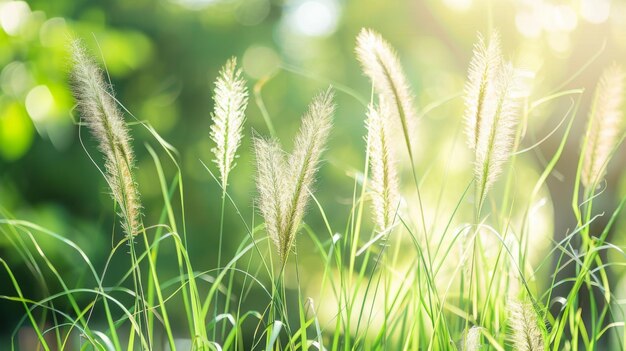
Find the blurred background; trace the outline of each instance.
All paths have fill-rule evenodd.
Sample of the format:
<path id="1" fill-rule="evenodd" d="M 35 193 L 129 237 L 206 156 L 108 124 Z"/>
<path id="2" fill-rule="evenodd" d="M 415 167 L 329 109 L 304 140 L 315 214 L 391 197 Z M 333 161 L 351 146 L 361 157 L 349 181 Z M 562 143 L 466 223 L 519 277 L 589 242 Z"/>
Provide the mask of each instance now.
<path id="1" fill-rule="evenodd" d="M 417 133 L 420 174 L 427 174 L 425 199 L 435 201 L 441 192 L 437 174 L 446 173 L 449 178 L 440 211 L 453 207 L 472 175 L 472 157 L 465 146 L 462 125 L 463 102 L 461 95 L 477 32 L 487 33 L 490 27 L 500 30 L 505 56 L 533 77 L 529 102 L 565 89 L 585 88 L 575 126 L 563 158 L 543 191 L 537 232 L 545 246 L 574 228 L 570 197 L 577 159 L 591 93 L 603 68 L 614 62 L 626 64 L 626 2 L 613 0 L 405 0 L 399 1 L 357 0 L 46 0 L 12 1 L 0 0 L 0 207 L 14 217 L 31 220 L 76 242 L 99 268 L 103 266 L 113 244 L 123 234 L 114 229 L 115 211 L 103 178 L 87 156 L 88 151 L 99 165 L 102 161 L 85 129 L 79 136 L 78 119 L 68 85 L 68 41 L 80 37 L 100 63 L 105 63 L 118 98 L 137 119 L 149 122 L 161 136 L 179 150 L 185 188 L 186 224 L 191 260 L 202 270 L 216 267 L 221 190 L 201 162 L 213 168 L 209 132 L 213 82 L 221 65 L 231 56 L 236 56 L 251 89 L 256 85 L 284 147 L 289 150 L 302 113 L 313 94 L 333 83 L 338 88 L 335 127 L 317 185 L 319 199 L 327 213 L 339 214 L 329 218 L 333 228 L 343 228 L 349 215 L 355 173 L 362 171 L 364 163 L 365 106 L 358 99 L 368 101 L 371 87 L 353 55 L 355 37 L 362 26 L 378 30 L 397 50 L 415 94 L 416 107 L 420 117 Z M 249 137 L 254 133 L 269 135 L 256 98 L 251 96 L 239 162 L 230 177 L 230 193 L 249 224 L 253 216 L 253 156 Z M 137 177 L 143 202 L 146 226 L 157 223 L 163 204 L 155 167 L 144 143 L 157 147 L 154 139 L 143 127 L 131 126 L 137 158 Z M 532 111 L 522 147 L 532 146 L 557 126 L 572 102 L 567 96 Z M 562 128 L 538 148 L 521 155 L 519 162 L 525 166 L 516 179 L 521 197 L 532 184 L 560 142 Z M 607 191 L 596 201 L 597 210 L 611 212 L 620 196 L 626 195 L 626 180 L 621 171 L 626 165 L 626 153 L 620 149 L 609 169 Z M 41 289 L 6 237 L 0 237 L 0 255 L 13 268 L 25 295 L 41 299 Z M 40 243 L 62 274 L 79 282 L 86 269 L 56 241 Z M 236 212 L 226 210 L 225 257 L 231 257 L 246 234 Z M 20 305 L 0 300 L 0 341 L 9 335 L 24 312 Z M 326 233 L 317 211 L 312 209 L 306 221 L 321 233 Z M 5 272 L 0 272 L 0 294 L 14 295 Z M 618 228 L 609 240 L 624 246 L 626 230 Z M 128 263 L 122 254 L 110 270 L 126 269 Z M 620 272 L 613 272 L 616 284 L 626 286 Z M 165 172 L 172 176 L 173 164 L 164 162 Z M 307 242 L 305 234 L 297 239 Z"/>

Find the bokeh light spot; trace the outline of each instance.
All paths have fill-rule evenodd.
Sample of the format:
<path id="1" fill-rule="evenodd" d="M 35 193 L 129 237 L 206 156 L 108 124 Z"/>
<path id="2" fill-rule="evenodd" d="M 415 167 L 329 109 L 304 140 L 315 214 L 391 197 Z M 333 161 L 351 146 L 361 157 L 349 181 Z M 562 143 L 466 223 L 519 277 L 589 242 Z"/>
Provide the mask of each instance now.
<path id="1" fill-rule="evenodd" d="M 145 64 L 150 58 L 152 54 L 152 45 L 149 39 L 144 35 L 138 32 L 124 31 L 110 31 L 99 39 L 99 44 L 101 52 L 103 53 L 107 68 L 110 74 L 116 76 L 124 76 Z"/>
<path id="2" fill-rule="evenodd" d="M 191 10 L 201 10 L 214 3 L 218 1 L 216 0 L 171 0 L 172 3 L 174 3 Z"/>
<path id="3" fill-rule="evenodd" d="M 597 24 L 605 22 L 608 18 L 610 13 L 610 7 L 611 5 L 609 0 L 581 0 L 580 9 L 581 17 L 587 21 L 593 23 L 597 23 Z"/>
<path id="4" fill-rule="evenodd" d="M 68 32 L 67 25 L 65 19 L 60 17 L 56 17 L 50 19 L 43 23 L 40 29 L 39 34 L 40 41 L 43 46 L 50 47 L 59 46 L 63 44 L 67 39 Z"/>
<path id="5" fill-rule="evenodd" d="M 333 33 L 336 29 L 338 23 L 339 13 L 339 7 L 335 1 L 331 0 L 306 0 L 296 5 L 288 14 L 288 23 L 291 28 L 301 34 L 314 37 L 327 36 Z"/>
<path id="6" fill-rule="evenodd" d="M 30 7 L 25 1 L 10 1 L 5 3 L 0 3 L 0 24 L 6 33 L 13 36 L 20 34 L 20 30 L 27 21 L 30 14 Z"/>
<path id="7" fill-rule="evenodd" d="M 0 107 L 0 155 L 7 160 L 11 161 L 19 159 L 27 152 L 31 145 L 33 140 L 34 130 L 32 123 L 21 106 L 17 102 L 13 102 L 4 107 Z"/>
<path id="8" fill-rule="evenodd" d="M 49 117 L 50 117 L 54 107 L 54 99 L 49 89 L 46 85 L 39 85 L 30 90 L 25 101 L 27 111 L 35 123 L 43 122 Z"/>
<path id="9" fill-rule="evenodd" d="M 5 94 L 15 97 L 20 97 L 24 95 L 33 84 L 33 79 L 26 65 L 22 62 L 14 61 L 5 66 L 0 74 L 0 87 Z"/>
<path id="10" fill-rule="evenodd" d="M 268 15 L 270 11 L 270 4 L 268 0 L 247 0 L 240 3 L 236 9 L 234 14 L 237 21 L 243 25 L 253 26 L 261 23 Z"/>
<path id="11" fill-rule="evenodd" d="M 548 34 L 547 39 L 549 45 L 555 52 L 560 53 L 565 53 L 569 51 L 571 47 L 571 39 L 568 33 L 562 32 L 552 32 Z"/>
<path id="12" fill-rule="evenodd" d="M 472 4 L 472 0 L 443 0 L 444 4 L 449 8 L 453 10 L 461 11 L 465 11 L 469 9 L 470 8 Z"/>
<path id="13" fill-rule="evenodd" d="M 535 38 L 541 35 L 542 31 L 541 21 L 535 16 L 533 12 L 526 11 L 522 11 L 517 14 L 515 18 L 515 23 L 518 30 L 523 36 L 530 38 Z"/>
<path id="14" fill-rule="evenodd" d="M 556 26 L 559 30 L 568 31 L 572 31 L 576 28 L 578 23 L 577 14 L 571 6 L 565 5 L 560 5 L 555 7 L 554 14 L 554 19 Z"/>
<path id="15" fill-rule="evenodd" d="M 280 59 L 277 53 L 269 47 L 258 45 L 253 45 L 246 50 L 243 56 L 243 68 L 246 74 L 253 78 L 258 79 L 272 74 L 277 70 L 280 63 Z"/>

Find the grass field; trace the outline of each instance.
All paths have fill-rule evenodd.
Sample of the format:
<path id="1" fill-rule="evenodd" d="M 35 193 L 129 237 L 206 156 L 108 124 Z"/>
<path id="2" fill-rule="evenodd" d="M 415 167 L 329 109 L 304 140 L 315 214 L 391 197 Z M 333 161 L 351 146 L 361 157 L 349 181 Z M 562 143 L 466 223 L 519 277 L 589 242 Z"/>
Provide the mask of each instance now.
<path id="1" fill-rule="evenodd" d="M 200 233 L 187 231 L 185 197 L 196 189 L 186 187 L 180 153 L 148 123 L 118 102 L 104 65 L 78 40 L 68 45 L 72 56 L 70 84 L 76 104 L 74 115 L 87 162 L 92 162 L 106 181 L 118 222 L 99 224 L 112 232 L 105 265 L 94 264 L 81 244 L 31 221 L 22 220 L 0 206 L 0 234 L 20 258 L 18 262 L 0 258 L 6 277 L 0 298 L 20 307 L 23 314 L 1 350 L 297 350 L 624 350 L 624 295 L 614 278 L 626 262 L 623 248 L 606 241 L 624 214 L 625 196 L 608 211 L 593 205 L 607 193 L 617 192 L 603 178 L 624 137 L 623 105 L 625 72 L 616 64 L 607 67 L 595 86 L 563 89 L 567 82 L 538 97 L 530 87 L 541 78 L 506 61 L 497 31 L 477 36 L 463 93 L 450 91 L 448 97 L 416 108 L 415 96 L 397 54 L 385 38 L 373 30 L 363 29 L 355 39 L 355 62 L 372 83 L 368 89 L 330 81 L 303 106 L 299 129 L 288 141 L 264 106 L 262 81 L 248 82 L 236 58 L 228 60 L 215 78 L 214 101 L 206 143 L 214 162 L 196 160 L 222 192 L 207 200 L 220 210 L 221 221 Z M 333 154 L 326 141 L 342 139 L 332 124 L 339 118 L 346 118 L 338 101 L 360 106 L 362 119 L 364 148 L 350 146 L 365 167 L 353 170 L 350 160 Z M 420 120 L 451 105 L 463 105 L 464 115 L 438 121 L 456 125 L 452 143 L 426 145 L 420 135 Z M 554 233 L 555 213 L 547 181 L 559 177 L 565 171 L 576 180 L 564 197 L 573 216 L 567 233 Z M 245 203 L 234 200 L 229 175 L 249 169 L 236 166 L 240 154 L 253 158 L 255 191 Z M 161 194 L 161 207 L 143 206 L 134 148 L 149 153 L 149 173 L 159 187 L 147 191 Z M 218 266 L 196 265 L 187 238 L 219 235 Z M 548 134 L 528 136 L 534 113 L 555 105 L 567 107 Z M 25 295 L 11 267 L 26 264 L 41 293 L 37 296 Z M 556 171 L 568 141 L 580 142 L 576 167 Z M 351 186 L 344 190 L 325 186 L 323 168 L 337 168 Z M 248 104 L 260 107 L 267 132 L 246 128 Z M 50 245 L 61 246 L 64 259 L 75 267 L 76 276 L 68 275 L 46 251 Z M 334 192 L 352 195 L 342 199 L 345 212 L 325 210 Z M 534 163 L 540 145 L 549 142 L 556 147 Z M 579 109 L 583 96 L 593 96 L 589 111 Z M 584 134 L 572 133 L 575 120 L 586 125 Z M 588 64 L 569 74 L 574 78 L 595 61 L 590 55 Z M 224 250 L 225 243 L 237 251 Z"/>

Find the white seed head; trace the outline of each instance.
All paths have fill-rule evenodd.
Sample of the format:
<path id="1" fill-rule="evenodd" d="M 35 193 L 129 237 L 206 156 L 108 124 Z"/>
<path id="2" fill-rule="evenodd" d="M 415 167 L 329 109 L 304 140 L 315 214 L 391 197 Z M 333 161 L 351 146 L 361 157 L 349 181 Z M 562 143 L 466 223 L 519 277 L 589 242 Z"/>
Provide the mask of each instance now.
<path id="1" fill-rule="evenodd" d="M 105 160 L 106 179 L 111 191 L 112 196 L 119 206 L 123 229 L 128 236 L 136 235 L 140 228 L 141 205 L 139 193 L 133 176 L 134 158 L 133 151 L 130 145 L 130 136 L 122 115 L 118 108 L 110 85 L 105 82 L 102 72 L 85 50 L 81 42 L 77 40 L 72 43 L 72 91 L 77 103 L 83 121 L 98 141 L 98 147 L 104 156 Z"/>
<path id="2" fill-rule="evenodd" d="M 241 76 L 241 70 L 236 68 L 236 58 L 233 57 L 223 66 L 215 83 L 215 89 L 213 98 L 214 102 L 214 111 L 211 115 L 213 122 L 211 127 L 210 136 L 216 146 L 212 150 L 215 156 L 214 162 L 218 165 L 221 180 L 223 188 L 227 188 L 228 174 L 234 167 L 237 150 L 240 145 L 243 134 L 243 126 L 245 119 L 245 110 L 247 106 L 248 98 L 248 94 L 245 81 Z"/>
<path id="3" fill-rule="evenodd" d="M 367 114 L 367 122 L 369 154 L 369 159 L 371 174 L 370 186 L 372 191 L 372 205 L 375 215 L 377 229 L 382 232 L 386 230 L 393 225 L 399 202 L 398 177 L 395 162 L 393 158 L 392 146 L 388 120 L 389 116 L 389 108 L 387 103 L 383 101 L 378 108 L 370 104 Z"/>
<path id="4" fill-rule="evenodd" d="M 333 95 L 330 89 L 314 98 L 303 117 L 300 129 L 295 139 L 293 152 L 285 160 L 282 151 L 276 141 L 256 140 L 255 145 L 257 157 L 257 183 L 261 212 L 265 220 L 268 232 L 277 247 L 282 263 L 286 261 L 288 255 L 294 244 L 296 235 L 303 217 L 320 160 L 321 153 L 324 149 L 332 124 L 332 116 L 334 112 Z"/>
<path id="5" fill-rule="evenodd" d="M 381 35 L 370 29 L 362 29 L 357 37 L 356 50 L 356 54 L 364 72 L 371 80 L 375 90 L 381 97 L 389 103 L 390 113 L 395 117 L 390 120 L 391 123 L 399 124 L 403 131 L 407 147 L 411 144 L 410 139 L 415 129 L 416 115 L 413 103 L 413 97 L 410 91 L 408 83 L 399 60 L 393 48 L 383 39 Z"/>
<path id="6" fill-rule="evenodd" d="M 294 144 L 294 149 L 288 160 L 287 183 L 285 187 L 290 194 L 286 207 L 286 213 L 284 230 L 286 241 L 283 249 L 286 254 L 292 247 L 309 198 L 309 193 L 312 189 L 315 174 L 318 168 L 321 154 L 325 147 L 332 125 L 332 117 L 334 113 L 333 94 L 329 88 L 327 91 L 316 96 L 311 103 L 302 119 L 302 123 Z"/>
<path id="7" fill-rule="evenodd" d="M 509 325 L 511 329 L 511 340 L 515 351 L 543 351 L 545 348 L 545 344 L 541 330 L 539 328 L 539 324 L 537 314 L 532 305 L 515 301 L 510 304 L 509 317 Z"/>
<path id="8" fill-rule="evenodd" d="M 463 341 L 461 349 L 463 351 L 478 351 L 480 348 L 480 328 L 476 326 L 473 326 L 463 334 Z"/>
<path id="9" fill-rule="evenodd" d="M 473 56 L 470 62 L 468 73 L 468 79 L 465 86 L 465 113 L 464 117 L 466 124 L 466 133 L 468 137 L 468 143 L 471 149 L 475 149 L 480 133 L 481 124 L 487 109 L 486 105 L 493 101 L 495 93 L 495 81 L 502 62 L 500 45 L 500 41 L 498 33 L 493 33 L 487 46 L 481 34 L 479 34 L 478 41 L 474 46 Z"/>
<path id="10" fill-rule="evenodd" d="M 286 171 L 284 155 L 277 141 L 272 139 L 268 139 L 255 138 L 254 143 L 257 165 L 257 176 L 256 181 L 258 194 L 258 206 L 264 219 L 267 232 L 279 251 L 282 246 L 282 223 L 284 214 L 285 190 L 283 185 Z"/>
<path id="11" fill-rule="evenodd" d="M 495 94 L 485 105 L 483 115 L 480 121 L 480 127 L 476 146 L 475 175 L 480 191 L 481 201 L 489 189 L 501 173 L 504 164 L 510 156 L 514 138 L 514 134 L 519 118 L 519 100 L 514 97 L 517 91 L 515 71 L 510 63 L 502 64 L 494 83 Z"/>
<path id="12" fill-rule="evenodd" d="M 587 189 L 594 186 L 604 178 L 609 160 L 624 126 L 623 114 L 621 109 L 624 97 L 625 72 L 620 66 L 614 64 L 606 69 L 602 75 L 596 89 L 591 109 L 589 115 L 589 120 L 587 130 L 587 144 L 585 150 L 581 181 Z"/>

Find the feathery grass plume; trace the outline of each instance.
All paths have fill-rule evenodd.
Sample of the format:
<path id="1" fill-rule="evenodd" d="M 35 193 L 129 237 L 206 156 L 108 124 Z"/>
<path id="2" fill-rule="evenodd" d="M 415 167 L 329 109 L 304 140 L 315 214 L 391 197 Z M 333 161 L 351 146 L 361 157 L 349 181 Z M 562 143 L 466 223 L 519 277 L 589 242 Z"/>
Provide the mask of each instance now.
<path id="1" fill-rule="evenodd" d="M 545 344 L 543 336 L 539 327 L 537 315 L 532 305 L 515 301 L 510 305 L 509 316 L 509 325 L 511 329 L 511 340 L 515 351 L 543 351 L 545 348 Z"/>
<path id="2" fill-rule="evenodd" d="M 367 122 L 369 153 L 369 160 L 371 172 L 372 203 L 378 229 L 381 232 L 389 228 L 393 223 L 397 206 L 400 198 L 398 188 L 398 178 L 396 169 L 391 150 L 391 137 L 388 124 L 385 119 L 389 114 L 389 109 L 388 104 L 382 100 L 378 108 L 370 104 L 367 114 Z"/>
<path id="3" fill-rule="evenodd" d="M 123 228 L 128 237 L 137 234 L 140 228 L 140 221 L 141 211 L 140 196 L 133 176 L 134 156 L 130 143 L 131 139 L 126 124 L 113 96 L 113 92 L 110 85 L 105 82 L 102 72 L 88 54 L 79 40 L 75 40 L 71 46 L 73 63 L 71 76 L 72 84 L 72 91 L 84 122 L 98 142 L 98 148 L 105 157 L 105 176 L 113 198 L 118 204 Z"/>
<path id="4" fill-rule="evenodd" d="M 295 140 L 294 149 L 288 160 L 286 177 L 287 181 L 286 188 L 290 195 L 285 207 L 284 235 L 285 241 L 282 249 L 282 256 L 284 260 L 292 246 L 309 198 L 309 193 L 314 181 L 314 177 L 319 165 L 320 157 L 323 151 L 330 132 L 335 107 L 333 101 L 334 94 L 330 88 L 315 97 L 309 106 L 307 111 L 303 117 L 301 126 Z"/>
<path id="5" fill-rule="evenodd" d="M 463 334 L 463 341 L 461 349 L 463 351 L 478 351 L 480 348 L 480 328 L 477 326 L 473 326 Z"/>
<path id="6" fill-rule="evenodd" d="M 485 113 L 482 118 L 476 145 L 475 175 L 477 182 L 479 207 L 487 192 L 502 171 L 502 166 L 509 158 L 513 142 L 515 128 L 518 121 L 519 100 L 515 97 L 519 90 L 516 85 L 516 73 L 510 62 L 501 66 L 494 85 L 495 91 L 492 101 L 485 105 Z"/>
<path id="7" fill-rule="evenodd" d="M 370 29 L 363 28 L 357 36 L 356 54 L 364 72 L 371 80 L 376 92 L 390 103 L 391 111 L 398 119 L 401 125 L 409 155 L 412 158 L 410 135 L 414 129 L 415 119 L 416 119 L 413 104 L 413 98 L 406 78 L 399 60 L 393 48 L 383 39 L 381 35 Z"/>
<path id="8" fill-rule="evenodd" d="M 283 183 L 285 179 L 286 163 L 283 152 L 275 139 L 270 139 L 254 138 L 254 147 L 256 155 L 257 169 L 257 176 L 256 181 L 259 195 L 258 206 L 265 221 L 265 225 L 269 236 L 279 250 L 283 247 L 282 240 L 282 224 L 284 212 L 285 192 Z"/>
<path id="9" fill-rule="evenodd" d="M 223 66 L 215 83 L 215 89 L 213 98 L 214 102 L 214 111 L 211 115 L 213 122 L 211 127 L 210 136 L 216 145 L 212 150 L 215 156 L 214 162 L 218 165 L 220 173 L 220 177 L 223 189 L 227 188 L 228 174 L 235 166 L 236 152 L 241 143 L 243 126 L 245 119 L 245 110 L 247 106 L 248 98 L 248 94 L 246 86 L 246 82 L 241 76 L 241 70 L 237 68 L 236 58 L 232 57 Z"/>
<path id="10" fill-rule="evenodd" d="M 478 43 L 474 44 L 473 56 L 470 62 L 468 73 L 468 79 L 465 86 L 465 109 L 466 133 L 468 137 L 468 144 L 472 150 L 476 149 L 480 133 L 481 123 L 486 112 L 486 106 L 490 100 L 494 98 L 495 90 L 495 79 L 502 63 L 502 58 L 500 46 L 500 41 L 498 33 L 494 32 L 490 38 L 487 46 L 482 36 L 479 32 L 478 39 Z"/>
<path id="11" fill-rule="evenodd" d="M 590 112 L 586 135 L 587 144 L 585 150 L 581 180 L 585 188 L 589 189 L 602 180 L 605 175 L 607 165 L 623 128 L 623 114 L 621 110 L 624 94 L 625 72 L 619 65 L 613 64 L 604 71 L 598 83 Z"/>
<path id="12" fill-rule="evenodd" d="M 334 112 L 333 92 L 329 89 L 314 98 L 302 119 L 301 127 L 295 139 L 293 152 L 285 159 L 282 151 L 275 140 L 256 139 L 255 146 L 257 157 L 257 186 L 259 194 L 259 204 L 263 216 L 265 220 L 268 233 L 276 245 L 283 265 L 293 245 L 310 195 L 309 195 L 319 163 L 321 154 L 325 146 L 332 124 L 332 116 Z"/>

